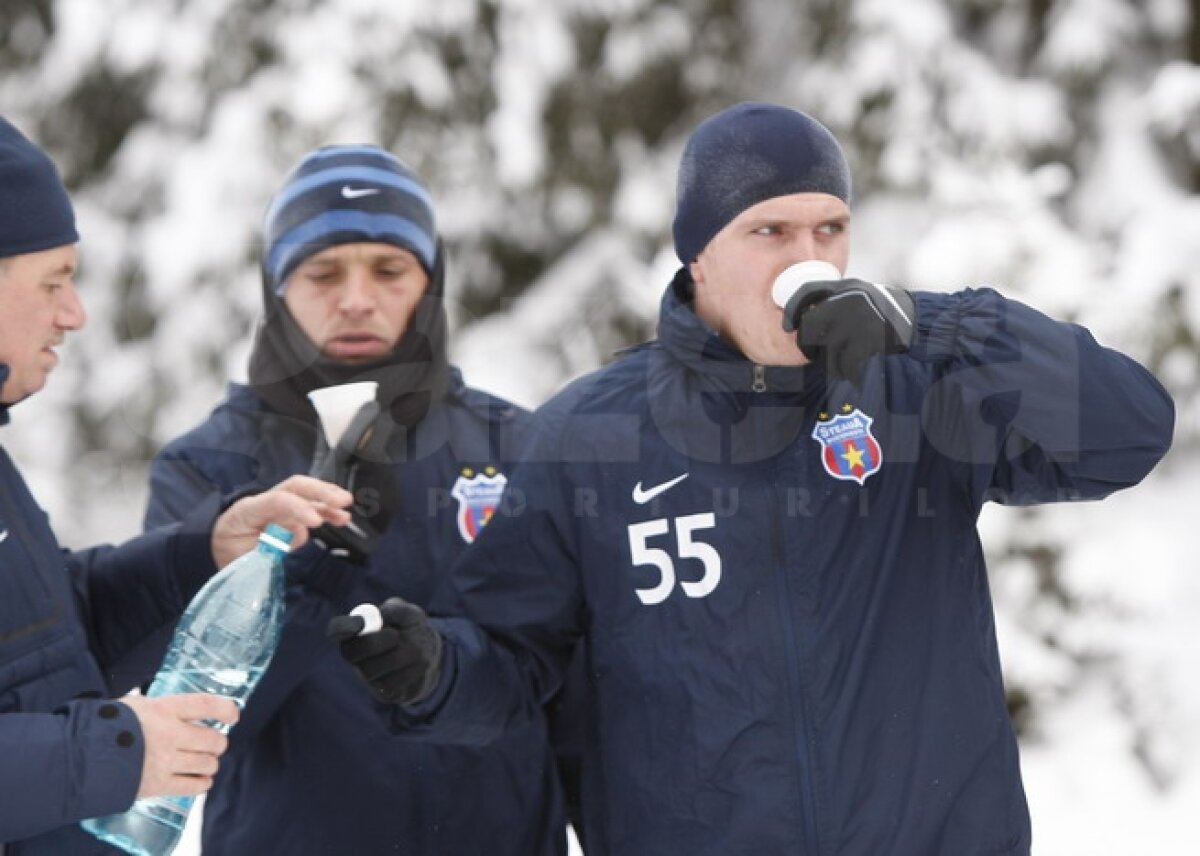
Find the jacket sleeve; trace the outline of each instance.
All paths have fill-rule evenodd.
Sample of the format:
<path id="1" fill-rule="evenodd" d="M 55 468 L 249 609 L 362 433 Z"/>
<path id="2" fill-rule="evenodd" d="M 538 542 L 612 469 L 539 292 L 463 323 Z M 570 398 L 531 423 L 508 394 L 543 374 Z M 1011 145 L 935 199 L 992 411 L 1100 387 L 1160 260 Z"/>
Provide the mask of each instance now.
<path id="1" fill-rule="evenodd" d="M 141 778 L 144 750 L 140 728 L 132 711 L 126 706 L 115 702 L 76 701 L 53 713 L 0 713 L 0 787 L 0 843 L 25 839 L 88 818 L 125 810 L 132 804 Z"/>
<path id="2" fill-rule="evenodd" d="M 169 636 L 190 599 L 216 570 L 211 551 L 211 532 L 219 505 L 215 501 L 198 503 L 185 518 L 172 525 L 153 530 L 116 547 L 107 546 L 66 554 L 76 597 L 86 618 L 90 647 L 107 674 L 113 692 L 125 692 L 139 681 L 115 677 L 114 666 L 120 662 L 141 664 L 135 669 L 117 669 L 124 674 L 137 674 L 139 679 L 150 678 L 162 657 L 161 649 L 155 657 L 140 654 L 149 641 Z"/>
<path id="3" fill-rule="evenodd" d="M 160 453 L 152 462 L 150 473 L 150 493 L 142 528 L 147 531 L 163 526 L 173 524 L 187 517 L 197 504 L 217 501 L 224 493 L 218 484 L 207 478 L 185 458 Z"/>
<path id="4" fill-rule="evenodd" d="M 917 331 L 910 356 L 934 366 L 933 384 L 926 397 L 923 416 L 927 440 L 940 452 L 969 467 L 975 503 L 991 499 L 1014 505 L 1077 499 L 1097 499 L 1139 482 L 1165 454 L 1171 443 L 1175 405 L 1155 377 L 1129 357 L 1101 345 L 1081 326 L 1056 321 L 1033 309 L 987 288 L 948 294 L 916 293 Z"/>
<path id="5" fill-rule="evenodd" d="M 562 684 L 583 629 L 583 597 L 570 523 L 565 511 L 571 507 L 563 498 L 562 472 L 557 460 L 558 429 L 539 419 L 526 460 L 516 471 L 493 518 L 450 571 L 459 602 L 453 619 L 438 619 L 438 626 L 447 642 L 442 679 L 432 696 L 419 705 L 395 708 L 395 725 L 440 742 L 484 745 L 511 728 L 537 718 Z"/>

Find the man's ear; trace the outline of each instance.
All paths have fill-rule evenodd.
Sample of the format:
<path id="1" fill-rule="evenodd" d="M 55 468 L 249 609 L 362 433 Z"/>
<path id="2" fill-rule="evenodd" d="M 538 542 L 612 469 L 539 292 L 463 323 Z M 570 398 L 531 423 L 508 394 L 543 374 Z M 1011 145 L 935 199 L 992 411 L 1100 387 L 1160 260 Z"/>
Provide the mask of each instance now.
<path id="1" fill-rule="evenodd" d="M 699 262 L 699 256 L 696 261 L 689 264 L 688 267 L 689 272 L 695 285 L 701 285 L 704 281 L 704 277 L 702 265 Z"/>

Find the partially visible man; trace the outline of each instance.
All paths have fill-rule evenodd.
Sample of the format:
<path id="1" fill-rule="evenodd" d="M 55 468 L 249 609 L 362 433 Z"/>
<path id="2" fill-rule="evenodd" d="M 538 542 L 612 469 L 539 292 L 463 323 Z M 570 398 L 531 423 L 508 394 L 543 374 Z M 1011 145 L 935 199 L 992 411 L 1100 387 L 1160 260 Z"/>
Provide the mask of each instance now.
<path id="1" fill-rule="evenodd" d="M 228 740 L 198 720 L 236 723 L 239 713 L 233 701 L 201 693 L 158 698 L 110 697 L 131 687 L 107 684 L 108 667 L 147 638 L 173 626 L 187 602 L 216 568 L 252 547 L 259 531 L 273 520 L 292 529 L 297 547 L 306 540 L 308 528 L 347 523 L 350 495 L 340 487 L 302 476 L 222 510 L 221 496 L 194 510 L 185 521 L 123 544 L 72 553 L 61 550 L 47 520 L 8 455 L 0 448 L 0 849 L 8 856 L 116 853 L 77 828 L 79 820 L 126 810 L 138 796 L 201 794 L 209 788 Z M 77 235 L 71 203 L 50 160 L 9 122 L 0 117 L 0 424 L 8 423 L 10 407 L 42 389 L 59 358 L 54 349 L 86 321 L 74 283 Z"/>
<path id="2" fill-rule="evenodd" d="M 939 295 L 837 278 L 804 284 L 782 312 L 772 299 L 773 284 L 794 264 L 818 259 L 843 272 L 849 256 L 850 175 L 838 142 L 813 118 L 774 104 L 734 106 L 700 124 L 689 141 L 680 167 L 674 237 L 682 267 L 663 296 L 657 340 L 572 385 L 535 414 L 531 453 L 508 487 L 523 500 L 523 514 L 497 517 L 452 572 L 467 620 L 423 618 L 412 604 L 384 603 L 384 631 L 342 640 L 343 653 L 372 685 L 406 675 L 391 721 L 434 738 L 481 745 L 533 713 L 557 688 L 572 652 L 586 639 L 592 691 L 582 790 L 584 845 L 590 856 L 769 854 L 939 856 L 1030 853 L 1030 822 L 1005 695 L 977 517 L 988 499 L 1014 505 L 1101 497 L 1141 481 L 1171 445 L 1173 402 L 1149 372 L 1073 324 L 1061 323 L 987 288 Z M 345 638 L 352 618 L 339 616 L 330 631 Z"/>
<path id="3" fill-rule="evenodd" d="M 374 702 L 323 635 L 333 614 L 396 592 L 434 612 L 445 612 L 454 602 L 445 571 L 489 522 L 514 463 L 528 414 L 508 403 L 469 388 L 448 361 L 444 289 L 445 260 L 429 191 L 397 157 L 375 146 L 330 146 L 309 153 L 287 177 L 265 214 L 262 292 L 264 316 L 253 343 L 248 384 L 231 383 L 227 397 L 202 424 L 169 444 L 154 461 L 146 522 L 149 527 L 180 519 L 212 496 L 262 485 L 311 469 L 322 435 L 308 394 L 319 387 L 374 380 L 379 416 L 362 433 L 364 446 L 316 454 L 323 471 L 331 457 L 355 495 L 355 535 L 332 530 L 319 533 L 331 553 L 290 557 L 289 572 L 309 585 L 290 590 L 287 620 L 272 666 L 246 707 L 206 806 L 202 834 L 205 853 L 362 854 L 548 856 L 565 852 L 565 821 L 554 759 L 540 714 L 485 748 L 432 745 L 393 736 Z"/>

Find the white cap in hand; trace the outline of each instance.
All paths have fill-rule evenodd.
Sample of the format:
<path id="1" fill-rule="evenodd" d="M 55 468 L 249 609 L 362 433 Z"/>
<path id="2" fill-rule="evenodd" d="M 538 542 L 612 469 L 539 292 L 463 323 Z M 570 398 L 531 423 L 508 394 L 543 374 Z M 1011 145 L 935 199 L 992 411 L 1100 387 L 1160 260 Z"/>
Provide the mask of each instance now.
<path id="1" fill-rule="evenodd" d="M 357 635 L 361 636 L 377 632 L 382 629 L 383 625 L 381 613 L 378 607 L 372 603 L 363 603 L 353 608 L 349 614 L 360 618 L 364 625 Z"/>

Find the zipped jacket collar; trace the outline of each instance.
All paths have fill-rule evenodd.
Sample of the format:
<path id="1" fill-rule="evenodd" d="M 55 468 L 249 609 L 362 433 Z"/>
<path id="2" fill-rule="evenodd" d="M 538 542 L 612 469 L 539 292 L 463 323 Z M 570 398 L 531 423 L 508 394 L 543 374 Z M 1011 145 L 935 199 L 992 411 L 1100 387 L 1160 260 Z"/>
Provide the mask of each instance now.
<path id="1" fill-rule="evenodd" d="M 694 311 L 694 284 L 687 267 L 681 267 L 665 292 L 661 303 L 658 336 L 660 342 L 674 358 L 715 386 L 731 393 L 780 393 L 795 401 L 796 395 L 806 398 L 822 391 L 825 385 L 824 371 L 817 366 L 764 366 L 751 361 L 735 347 L 726 341 Z"/>
<path id="2" fill-rule="evenodd" d="M 654 428 L 667 443 L 695 460 L 726 464 L 742 464 L 766 461 L 785 451 L 811 425 L 822 406 L 826 388 L 824 371 L 816 366 L 794 367 L 756 365 L 723 339 L 692 310 L 690 275 L 683 268 L 665 293 L 661 307 L 657 356 L 651 356 L 647 377 L 647 393 Z"/>

